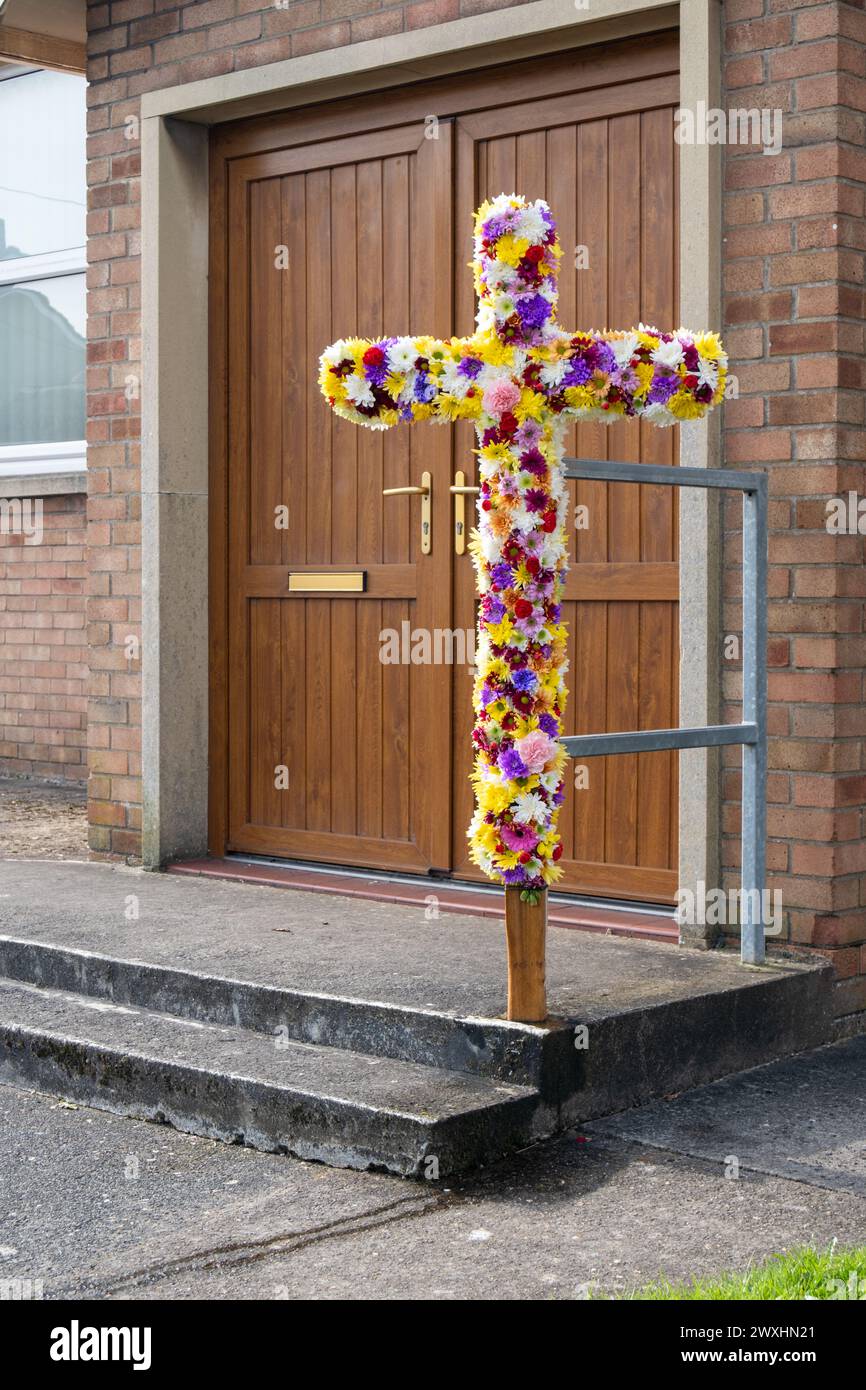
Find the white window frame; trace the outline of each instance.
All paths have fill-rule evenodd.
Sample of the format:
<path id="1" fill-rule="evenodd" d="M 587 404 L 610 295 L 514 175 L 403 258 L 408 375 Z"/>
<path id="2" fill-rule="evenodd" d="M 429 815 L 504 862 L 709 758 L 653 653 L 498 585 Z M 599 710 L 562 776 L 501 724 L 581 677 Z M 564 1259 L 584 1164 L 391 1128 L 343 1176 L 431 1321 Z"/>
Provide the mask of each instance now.
<path id="1" fill-rule="evenodd" d="M 86 471 L 86 440 L 0 445 L 0 478 L 66 474 L 80 474 Z M 86 247 L 81 246 L 61 251 L 0 260 L 0 285 L 17 284 L 87 272 Z"/>

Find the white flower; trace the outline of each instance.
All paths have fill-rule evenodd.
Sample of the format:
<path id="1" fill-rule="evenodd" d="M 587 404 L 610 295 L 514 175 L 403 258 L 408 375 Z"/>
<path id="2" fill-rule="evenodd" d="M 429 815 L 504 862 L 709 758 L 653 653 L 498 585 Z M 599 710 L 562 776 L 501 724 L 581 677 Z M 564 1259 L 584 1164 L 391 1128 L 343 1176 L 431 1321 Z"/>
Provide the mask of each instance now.
<path id="1" fill-rule="evenodd" d="M 698 366 L 698 373 L 699 385 L 708 385 L 715 390 L 718 382 L 718 368 L 716 363 L 700 356 Z"/>
<path id="2" fill-rule="evenodd" d="M 329 366 L 336 366 L 346 357 L 351 355 L 347 348 L 347 344 L 345 340 L 341 340 L 329 346 L 322 354 L 322 361 Z"/>
<path id="3" fill-rule="evenodd" d="M 482 552 L 486 561 L 491 564 L 498 562 L 501 558 L 501 543 L 499 539 L 488 527 L 482 526 L 479 531 Z"/>
<path id="4" fill-rule="evenodd" d="M 541 786 L 548 792 L 552 794 L 557 791 L 561 779 L 561 775 L 558 771 L 541 772 L 539 779 Z"/>
<path id="5" fill-rule="evenodd" d="M 469 377 L 459 372 L 459 362 L 449 360 L 444 363 L 440 378 L 440 389 L 457 399 L 464 399 L 473 383 Z"/>
<path id="6" fill-rule="evenodd" d="M 514 300 L 509 294 L 499 293 L 494 296 L 493 301 L 493 311 L 497 320 L 507 320 L 515 311 L 515 305 Z"/>
<path id="7" fill-rule="evenodd" d="M 667 427 L 675 424 L 676 420 L 672 413 L 668 410 L 667 406 L 660 402 L 649 403 L 642 415 L 643 419 L 659 427 Z"/>
<path id="8" fill-rule="evenodd" d="M 547 233 L 547 227 L 541 214 L 538 202 L 528 206 L 521 211 L 518 221 L 518 235 L 529 239 L 532 244 L 542 243 Z"/>
<path id="9" fill-rule="evenodd" d="M 519 532 L 524 533 L 535 530 L 538 524 L 538 514 L 530 512 L 525 505 L 521 504 L 513 510 L 511 517 L 512 527 Z"/>
<path id="10" fill-rule="evenodd" d="M 636 333 L 632 333 L 621 339 L 613 339 L 608 342 L 619 367 L 624 367 L 629 363 L 638 345 L 638 338 Z"/>
<path id="11" fill-rule="evenodd" d="M 517 269 L 506 262 L 498 259 L 493 259 L 486 264 L 484 271 L 484 280 L 490 290 L 506 289 L 520 279 Z"/>
<path id="12" fill-rule="evenodd" d="M 683 346 L 675 337 L 671 342 L 660 342 L 658 346 L 651 354 L 651 360 L 668 369 L 673 370 L 683 361 Z"/>
<path id="13" fill-rule="evenodd" d="M 352 374 L 345 378 L 344 382 L 348 398 L 356 405 L 372 405 L 376 402 L 370 383 L 364 378 L 356 374 Z"/>
<path id="14" fill-rule="evenodd" d="M 512 810 L 513 818 L 519 822 L 526 824 L 533 822 L 540 823 L 546 823 L 548 812 L 547 803 L 535 793 L 523 793 L 516 798 L 512 804 Z"/>
<path id="15" fill-rule="evenodd" d="M 418 356 L 417 344 L 410 338 L 400 338 L 389 346 L 387 352 L 389 364 L 393 372 L 402 373 L 407 372 L 414 368 L 414 364 Z"/>
<path id="16" fill-rule="evenodd" d="M 557 388 L 569 369 L 569 364 L 565 359 L 560 361 L 549 363 L 542 367 L 540 373 L 540 377 L 543 384 L 548 388 Z"/>

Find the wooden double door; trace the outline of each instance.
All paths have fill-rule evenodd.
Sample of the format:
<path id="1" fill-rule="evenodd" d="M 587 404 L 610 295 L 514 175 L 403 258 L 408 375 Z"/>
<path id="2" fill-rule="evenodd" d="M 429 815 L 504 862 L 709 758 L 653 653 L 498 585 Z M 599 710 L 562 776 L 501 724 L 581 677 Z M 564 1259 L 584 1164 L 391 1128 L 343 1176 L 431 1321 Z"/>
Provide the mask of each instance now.
<path id="1" fill-rule="evenodd" d="M 513 190 L 551 203 L 563 248 L 559 322 L 571 328 L 677 323 L 677 169 L 673 114 L 679 94 L 676 35 L 660 34 L 226 126 L 213 137 L 211 247 L 212 429 L 211 544 L 211 849 L 372 868 L 478 877 L 467 858 L 465 832 L 471 813 L 471 666 L 460 657 L 475 620 L 474 570 L 456 529 L 456 470 L 475 481 L 472 427 L 402 426 L 381 434 L 335 419 L 317 389 L 317 360 L 324 346 L 343 336 L 470 333 L 476 309 L 470 271 L 472 212 L 485 197 Z M 677 723 L 677 544 L 674 489 L 572 483 L 575 521 L 565 612 L 570 628 L 570 698 L 566 732 L 661 727 Z M 675 891 L 676 756 L 664 752 L 591 761 L 569 791 L 561 814 L 566 890 L 663 901 Z M 611 429 L 581 425 L 568 439 L 569 453 L 674 464 L 675 434 L 624 421 Z M 388 489 L 418 486 L 430 479 L 429 517 L 418 494 L 386 495 Z"/>

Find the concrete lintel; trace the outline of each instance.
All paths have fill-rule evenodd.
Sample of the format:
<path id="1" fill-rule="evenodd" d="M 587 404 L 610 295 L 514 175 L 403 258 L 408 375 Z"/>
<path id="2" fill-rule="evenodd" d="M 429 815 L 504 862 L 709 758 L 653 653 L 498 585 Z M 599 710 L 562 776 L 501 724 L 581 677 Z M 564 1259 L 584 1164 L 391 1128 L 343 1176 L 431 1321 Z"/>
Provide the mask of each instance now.
<path id="1" fill-rule="evenodd" d="M 31 474 L 4 477 L 0 477 L 0 497 L 8 498 L 19 497 L 41 497 L 87 493 L 87 481 L 86 472 L 82 471 L 69 473 Z"/>
<path id="2" fill-rule="evenodd" d="M 579 10 L 561 0 L 538 0 L 528 4 L 285 60 L 142 95 L 142 119 L 172 115 L 210 124 L 357 93 L 440 76 L 463 69 L 480 67 L 676 25 L 680 4 L 654 0 L 593 0 L 591 9 Z"/>

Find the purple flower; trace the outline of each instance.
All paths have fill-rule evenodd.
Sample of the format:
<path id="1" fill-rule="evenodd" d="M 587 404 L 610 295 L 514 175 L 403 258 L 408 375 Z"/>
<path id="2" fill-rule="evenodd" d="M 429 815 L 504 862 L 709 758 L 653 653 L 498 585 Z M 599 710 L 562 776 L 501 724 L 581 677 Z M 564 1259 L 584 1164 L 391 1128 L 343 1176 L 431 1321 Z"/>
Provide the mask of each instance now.
<path id="1" fill-rule="evenodd" d="M 507 869 L 502 872 L 503 881 L 510 886 L 516 886 L 524 883 L 526 878 L 525 867 L 521 866 L 513 869 Z"/>
<path id="2" fill-rule="evenodd" d="M 458 369 L 459 374 L 474 380 L 478 375 L 481 370 L 483 364 L 479 359 L 471 357 L 466 357 L 461 360 Z"/>
<path id="3" fill-rule="evenodd" d="M 615 370 L 617 365 L 614 353 L 607 343 L 597 341 L 587 350 L 586 357 L 588 362 L 593 370 L 599 370 L 609 373 Z"/>
<path id="4" fill-rule="evenodd" d="M 539 726 L 549 737 L 554 738 L 558 736 L 558 722 L 554 716 L 546 712 L 540 715 L 539 720 Z"/>
<path id="5" fill-rule="evenodd" d="M 547 505 L 548 499 L 547 495 L 542 489 L 527 489 L 525 496 L 525 501 L 527 508 L 530 512 L 540 512 L 545 510 Z"/>
<path id="6" fill-rule="evenodd" d="M 561 388 L 581 386 L 586 383 L 591 375 L 591 369 L 584 357 L 573 357 L 570 362 L 568 370 L 561 382 Z"/>
<path id="7" fill-rule="evenodd" d="M 511 675 L 511 683 L 516 690 L 523 693 L 531 693 L 536 689 L 538 682 L 537 677 L 533 671 L 528 668 L 513 671 Z"/>
<path id="8" fill-rule="evenodd" d="M 546 471 L 546 464 L 542 454 L 536 447 L 531 447 L 520 455 L 520 463 L 522 468 L 537 475 Z"/>
<path id="9" fill-rule="evenodd" d="M 677 390 L 681 379 L 676 375 L 657 372 L 654 376 L 648 395 L 649 403 L 657 403 L 666 404 L 672 394 Z"/>
<path id="10" fill-rule="evenodd" d="M 498 762 L 499 768 L 503 775 L 512 780 L 528 777 L 529 773 L 518 752 L 513 747 L 500 752 Z"/>
<path id="11" fill-rule="evenodd" d="M 520 449 L 531 449 L 537 444 L 543 433 L 542 426 L 536 421 L 528 419 L 519 428 L 514 437 L 516 446 Z"/>
<path id="12" fill-rule="evenodd" d="M 552 305 L 543 295 L 536 294 L 520 297 L 516 303 L 517 312 L 523 326 L 529 328 L 540 328 L 545 324 L 552 314 Z"/>
<path id="13" fill-rule="evenodd" d="M 505 613 L 505 605 L 499 598 L 491 594 L 487 594 L 484 600 L 484 617 L 487 622 L 493 624 L 499 623 L 502 619 Z"/>
<path id="14" fill-rule="evenodd" d="M 513 577 L 513 571 L 511 566 L 504 562 L 500 562 L 491 568 L 490 575 L 492 582 L 499 588 L 507 587 L 511 584 Z"/>
<path id="15" fill-rule="evenodd" d="M 426 374 L 422 372 L 418 372 L 415 382 L 414 389 L 414 394 L 417 401 L 424 403 L 428 403 L 434 399 L 437 393 L 437 389 Z"/>

